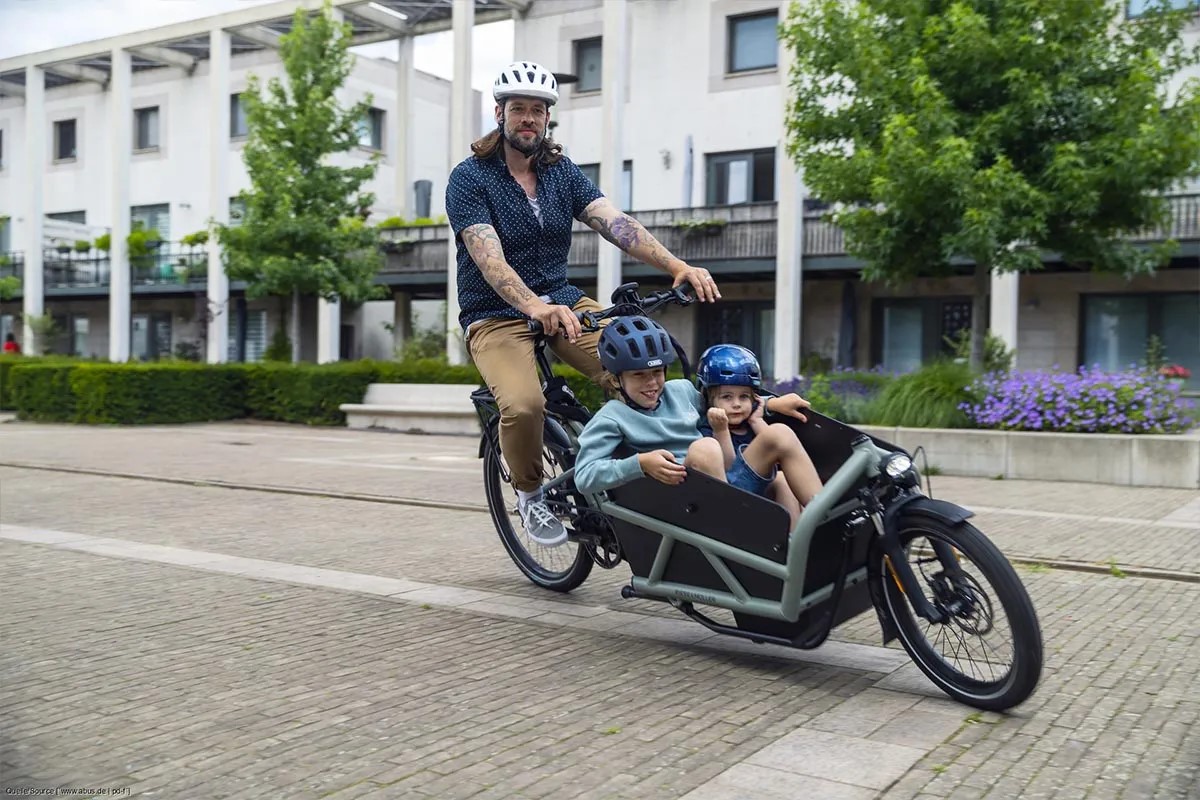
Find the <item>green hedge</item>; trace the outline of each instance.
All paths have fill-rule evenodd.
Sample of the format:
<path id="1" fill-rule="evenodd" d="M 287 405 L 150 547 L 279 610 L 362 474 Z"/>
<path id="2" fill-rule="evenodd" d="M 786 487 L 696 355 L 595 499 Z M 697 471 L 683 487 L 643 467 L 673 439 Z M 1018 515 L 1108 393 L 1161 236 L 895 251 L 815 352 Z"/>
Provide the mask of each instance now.
<path id="1" fill-rule="evenodd" d="M 161 424 L 237 418 L 245 415 L 245 372 L 240 366 L 209 366 L 182 363 L 152 364 L 49 363 L 20 365 L 11 371 L 12 394 L 20 418 L 41 421 L 123 424 Z"/>
<path id="2" fill-rule="evenodd" d="M 325 365 L 257 364 L 206 365 L 187 362 L 162 362 L 150 364 L 116 364 L 62 360 L 14 360 L 5 366 L 4 385 L 20 418 L 29 420 L 105 424 L 159 424 L 231 419 L 241 417 L 315 425 L 342 425 L 346 416 L 338 409 L 342 404 L 361 402 L 370 383 L 438 383 L 483 385 L 474 366 L 453 366 L 434 360 L 399 362 L 369 361 L 343 362 Z M 573 369 L 557 363 L 554 373 L 565 376 L 579 399 L 595 411 L 605 401 L 602 390 Z"/>
<path id="3" fill-rule="evenodd" d="M 81 359 L 60 356 L 0 355 L 0 410 L 13 410 L 17 408 L 11 389 L 11 370 L 17 366 L 39 364 L 72 364 L 83 363 Z"/>

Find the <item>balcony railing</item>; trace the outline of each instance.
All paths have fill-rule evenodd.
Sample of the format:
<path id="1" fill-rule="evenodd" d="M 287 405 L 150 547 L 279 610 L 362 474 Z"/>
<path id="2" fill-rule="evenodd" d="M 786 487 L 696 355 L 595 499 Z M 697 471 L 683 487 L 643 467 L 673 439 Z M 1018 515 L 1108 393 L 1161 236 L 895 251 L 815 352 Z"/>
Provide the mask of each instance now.
<path id="1" fill-rule="evenodd" d="M 775 202 L 743 205 L 656 210 L 633 212 L 639 221 L 671 251 L 688 262 L 701 263 L 774 260 L 776 254 L 777 208 Z M 385 261 L 380 271 L 381 277 L 422 275 L 428 281 L 445 275 L 449 242 L 446 225 L 382 230 L 380 236 Z M 134 286 L 198 285 L 206 281 L 207 253 L 204 248 L 164 242 L 150 255 L 131 258 L 131 281 Z M 79 252 L 48 248 L 43 251 L 46 288 L 102 288 L 110 284 L 109 254 L 98 251 Z M 1200 242 L 1200 194 L 1170 196 L 1171 220 L 1166 229 L 1141 231 L 1129 237 L 1132 241 L 1145 242 L 1168 239 Z M 804 221 L 804 256 L 812 258 L 845 256 L 843 231 L 836 225 L 822 219 L 819 212 L 807 212 Z M 590 229 L 576 222 L 568 262 L 569 266 L 584 267 L 596 264 L 601 238 Z M 24 257 L 21 252 L 0 253 L 0 277 L 23 274 Z M 626 265 L 637 260 L 624 256 Z"/>
<path id="2" fill-rule="evenodd" d="M 774 259 L 776 254 L 777 206 L 774 202 L 740 205 L 640 211 L 633 214 L 669 250 L 688 262 L 701 262 Z M 447 258 L 448 232 L 445 226 L 388 232 L 393 244 L 384 245 L 388 253 L 383 274 L 444 273 Z M 1142 231 L 1129 238 L 1134 241 L 1159 241 L 1169 238 L 1185 241 L 1200 240 L 1200 195 L 1176 195 L 1169 198 L 1172 214 L 1168 229 Z M 837 225 L 822 218 L 822 212 L 808 212 L 804 214 L 803 253 L 806 257 L 846 256 L 843 231 Z M 590 266 L 596 264 L 601 240 L 597 233 L 576 222 L 568 262 L 569 266 Z M 637 263 L 632 257 L 623 256 L 624 264 Z"/>
<path id="3" fill-rule="evenodd" d="M 14 251 L 6 252 L 0 251 L 0 278 L 4 278 L 13 277 L 22 278 L 24 273 L 24 255 L 22 251 Z"/>
<path id="4" fill-rule="evenodd" d="M 148 254 L 129 257 L 131 285 L 192 284 L 205 281 L 207 269 L 207 251 L 203 248 L 165 241 Z M 43 251 L 45 282 L 45 288 L 107 288 L 111 282 L 111 259 L 107 252 L 95 250 L 79 252 L 73 250 L 48 248 Z"/>

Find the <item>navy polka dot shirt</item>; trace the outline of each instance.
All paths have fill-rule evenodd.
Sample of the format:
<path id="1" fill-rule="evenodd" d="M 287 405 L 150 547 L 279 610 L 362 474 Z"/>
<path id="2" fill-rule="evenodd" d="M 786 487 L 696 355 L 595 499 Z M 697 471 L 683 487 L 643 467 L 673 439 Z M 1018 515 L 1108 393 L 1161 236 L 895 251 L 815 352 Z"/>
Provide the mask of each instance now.
<path id="1" fill-rule="evenodd" d="M 450 174 L 446 192 L 446 212 L 455 235 L 460 321 L 464 330 L 474 321 L 496 317 L 523 319 L 523 315 L 499 296 L 485 279 L 462 241 L 461 230 L 480 223 L 495 227 L 507 262 L 535 294 L 550 297 L 550 302 L 572 306 L 583 296 L 582 291 L 567 282 L 567 266 L 573 219 L 580 218 L 588 205 L 604 195 L 565 155 L 556 164 L 538 167 L 537 195 L 542 217 L 540 225 L 522 187 L 516 182 L 498 150 L 496 157 L 482 160 L 472 156 L 458 164 Z"/>

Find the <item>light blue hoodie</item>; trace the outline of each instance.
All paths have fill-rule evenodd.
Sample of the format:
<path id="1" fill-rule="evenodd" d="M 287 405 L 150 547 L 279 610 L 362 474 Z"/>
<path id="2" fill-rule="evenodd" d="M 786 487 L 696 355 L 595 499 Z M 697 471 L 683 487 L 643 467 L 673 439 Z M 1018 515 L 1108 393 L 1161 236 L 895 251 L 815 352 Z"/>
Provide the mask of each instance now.
<path id="1" fill-rule="evenodd" d="M 658 407 L 652 410 L 635 409 L 621 400 L 609 400 L 586 425 L 580 436 L 580 449 L 576 464 L 575 485 L 584 494 L 596 493 L 644 476 L 636 455 L 619 459 L 611 457 L 614 452 L 623 442 L 639 453 L 665 449 L 673 453 L 679 463 L 683 462 L 690 444 L 701 437 L 697 424 L 705 412 L 701 395 L 691 382 L 684 379 L 666 381 Z"/>

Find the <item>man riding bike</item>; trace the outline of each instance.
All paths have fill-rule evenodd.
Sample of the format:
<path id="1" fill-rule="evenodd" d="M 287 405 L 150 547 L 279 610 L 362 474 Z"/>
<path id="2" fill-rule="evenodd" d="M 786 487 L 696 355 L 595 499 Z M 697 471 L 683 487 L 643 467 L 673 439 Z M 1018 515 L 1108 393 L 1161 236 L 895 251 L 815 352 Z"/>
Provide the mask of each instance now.
<path id="1" fill-rule="evenodd" d="M 526 320 L 539 322 L 555 354 L 597 383 L 603 370 L 596 353 L 599 331 L 584 333 L 575 312 L 602 310 L 602 306 L 566 280 L 573 219 L 582 221 L 624 252 L 671 275 L 675 286 L 688 283 L 700 301 L 713 302 L 721 296 L 708 270 L 690 266 L 670 253 L 641 224 L 615 207 L 548 136 L 550 109 L 558 100 L 557 79 L 538 63 L 522 61 L 507 66 L 494 81 L 496 129 L 472 145 L 473 154 L 457 165 L 449 177 L 445 207 L 456 237 L 459 316 L 471 357 L 496 399 L 501 415 L 498 440 L 518 496 L 518 509 L 527 535 L 538 544 L 554 547 L 567 541 L 566 529 L 541 498 L 544 400 L 534 358 L 534 334 Z"/>

